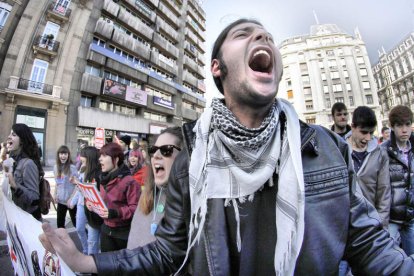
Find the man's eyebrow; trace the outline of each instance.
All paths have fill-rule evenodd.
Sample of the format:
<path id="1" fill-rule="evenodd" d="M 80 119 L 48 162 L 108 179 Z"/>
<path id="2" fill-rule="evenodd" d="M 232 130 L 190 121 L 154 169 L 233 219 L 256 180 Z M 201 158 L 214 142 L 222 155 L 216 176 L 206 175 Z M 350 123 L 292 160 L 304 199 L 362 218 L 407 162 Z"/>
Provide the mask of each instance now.
<path id="1" fill-rule="evenodd" d="M 228 34 L 231 35 L 232 35 L 237 32 L 242 31 L 249 33 L 250 33 L 257 27 L 247 26 L 246 27 L 237 29 L 237 28 L 233 30 Z M 273 39 L 273 35 L 269 32 L 266 32 L 269 37 Z M 263 30 L 265 30 L 264 27 Z"/>

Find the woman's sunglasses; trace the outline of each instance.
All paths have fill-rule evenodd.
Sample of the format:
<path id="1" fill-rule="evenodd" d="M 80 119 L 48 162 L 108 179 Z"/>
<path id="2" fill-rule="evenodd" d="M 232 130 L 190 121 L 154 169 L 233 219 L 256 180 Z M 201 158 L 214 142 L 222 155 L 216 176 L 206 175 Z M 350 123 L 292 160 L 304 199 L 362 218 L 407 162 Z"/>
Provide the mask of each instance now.
<path id="1" fill-rule="evenodd" d="M 182 150 L 178 147 L 174 145 L 163 145 L 159 147 L 155 146 L 151 146 L 148 151 L 148 152 L 152 157 L 159 149 L 161 154 L 161 155 L 165 157 L 169 157 L 173 154 L 174 148 L 178 150 L 179 151 L 181 151 Z"/>

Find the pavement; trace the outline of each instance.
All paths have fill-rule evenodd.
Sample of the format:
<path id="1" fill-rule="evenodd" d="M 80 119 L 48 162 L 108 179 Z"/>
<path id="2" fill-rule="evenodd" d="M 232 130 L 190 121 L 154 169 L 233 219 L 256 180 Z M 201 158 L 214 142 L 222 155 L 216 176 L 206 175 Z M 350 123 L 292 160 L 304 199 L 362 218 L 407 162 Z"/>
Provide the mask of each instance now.
<path id="1" fill-rule="evenodd" d="M 14 275 L 14 273 L 11 262 L 8 250 L 7 241 L 6 242 L 7 234 L 4 232 L 0 231 L 0 276 Z M 81 249 L 81 245 L 75 229 L 72 224 L 69 215 L 67 213 L 65 227 L 74 241 L 78 248 Z M 54 193 L 55 185 L 56 185 L 53 173 L 53 167 L 44 167 L 45 174 L 45 178 L 49 181 L 51 188 L 51 192 L 53 196 Z M 52 226 L 56 228 L 56 211 L 53 206 L 52 206 L 48 215 L 43 215 L 43 219 L 49 222 Z M 0 194 L 0 208 L 3 208 L 3 199 L 1 191 Z M 0 171 L 0 190 L 2 183 L 3 177 L 3 173 L 4 172 Z"/>

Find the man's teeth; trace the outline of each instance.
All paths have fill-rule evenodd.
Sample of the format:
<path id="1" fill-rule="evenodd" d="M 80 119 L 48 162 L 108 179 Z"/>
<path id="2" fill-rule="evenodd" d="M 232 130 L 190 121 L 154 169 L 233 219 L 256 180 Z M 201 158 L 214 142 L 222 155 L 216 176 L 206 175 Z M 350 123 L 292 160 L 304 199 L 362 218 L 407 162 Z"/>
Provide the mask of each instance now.
<path id="1" fill-rule="evenodd" d="M 260 50 L 256 52 L 255 52 L 253 56 L 254 57 L 260 54 L 264 54 L 268 56 L 269 57 L 271 56 L 264 50 Z"/>

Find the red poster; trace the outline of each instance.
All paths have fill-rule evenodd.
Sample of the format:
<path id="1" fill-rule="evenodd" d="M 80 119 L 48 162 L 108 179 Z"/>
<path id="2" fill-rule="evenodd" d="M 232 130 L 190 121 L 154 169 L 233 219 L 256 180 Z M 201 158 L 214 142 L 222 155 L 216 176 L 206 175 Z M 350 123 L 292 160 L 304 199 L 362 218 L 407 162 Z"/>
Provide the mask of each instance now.
<path id="1" fill-rule="evenodd" d="M 108 209 L 107 208 L 99 192 L 96 187 L 96 183 L 89 183 L 83 184 L 85 183 L 80 183 L 79 182 L 78 187 L 85 198 L 87 200 L 93 205 L 92 210 L 94 212 L 98 214 L 99 214 L 103 211 Z"/>
<path id="2" fill-rule="evenodd" d="M 105 143 L 105 129 L 103 128 L 96 128 L 95 131 L 95 147 L 99 149 L 102 148 Z"/>

